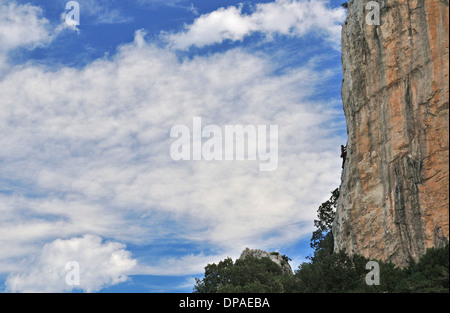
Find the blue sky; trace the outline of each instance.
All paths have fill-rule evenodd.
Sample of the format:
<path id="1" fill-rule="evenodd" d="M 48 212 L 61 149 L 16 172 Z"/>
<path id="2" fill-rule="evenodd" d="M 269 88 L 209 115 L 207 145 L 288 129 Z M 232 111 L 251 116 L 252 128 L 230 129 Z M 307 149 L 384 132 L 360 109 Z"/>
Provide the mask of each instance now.
<path id="1" fill-rule="evenodd" d="M 340 29 L 346 14 L 339 1 L 315 0 L 240 1 L 80 0 L 80 26 L 68 26 L 64 20 L 66 0 L 38 1 L 0 0 L 0 201 L 0 290 L 7 292 L 192 292 L 195 277 L 202 278 L 204 265 L 229 257 L 237 258 L 246 247 L 279 252 L 291 257 L 294 270 L 310 254 L 309 243 L 317 208 L 340 183 L 340 145 L 347 140 L 341 101 Z M 170 129 L 179 123 L 192 127 L 193 116 L 200 116 L 205 125 L 279 125 L 278 169 L 271 172 L 260 172 L 256 161 L 174 161 L 170 155 Z M 80 265 L 80 286 L 66 284 L 66 262 L 75 261 Z"/>

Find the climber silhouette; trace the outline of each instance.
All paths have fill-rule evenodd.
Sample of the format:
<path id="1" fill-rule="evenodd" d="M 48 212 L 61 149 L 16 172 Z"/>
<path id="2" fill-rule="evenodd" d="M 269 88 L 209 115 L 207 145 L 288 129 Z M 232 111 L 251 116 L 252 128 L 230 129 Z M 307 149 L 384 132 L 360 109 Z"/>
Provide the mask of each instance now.
<path id="1" fill-rule="evenodd" d="M 341 156 L 340 156 L 343 160 L 342 164 L 342 168 L 344 168 L 345 163 L 347 154 L 347 146 L 343 147 L 345 146 L 341 145 Z"/>

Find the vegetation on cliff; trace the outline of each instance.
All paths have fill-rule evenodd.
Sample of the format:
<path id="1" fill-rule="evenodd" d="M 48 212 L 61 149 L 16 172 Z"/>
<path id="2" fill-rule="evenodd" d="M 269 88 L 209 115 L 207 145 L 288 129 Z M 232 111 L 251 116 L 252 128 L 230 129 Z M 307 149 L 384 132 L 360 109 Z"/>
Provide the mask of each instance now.
<path id="1" fill-rule="evenodd" d="M 411 261 L 406 268 L 395 267 L 393 263 L 377 260 L 380 267 L 380 285 L 366 285 L 366 275 L 370 272 L 366 268 L 366 264 L 371 260 L 359 255 L 348 256 L 344 251 L 334 252 L 334 241 L 331 229 L 333 216 L 340 190 L 336 189 L 330 198 L 319 207 L 318 218 L 315 222 L 316 229 L 311 239 L 311 245 L 314 249 L 313 255 L 309 257 L 310 262 L 306 262 L 300 265 L 293 275 L 284 274 L 277 264 L 267 258 L 257 258 L 249 257 L 234 261 L 228 258 L 216 264 L 210 264 L 205 267 L 205 275 L 203 279 L 197 279 L 193 292 L 200 293 L 316 293 L 449 293 L 449 247 L 437 249 L 428 249 L 426 254 L 417 262 Z"/>

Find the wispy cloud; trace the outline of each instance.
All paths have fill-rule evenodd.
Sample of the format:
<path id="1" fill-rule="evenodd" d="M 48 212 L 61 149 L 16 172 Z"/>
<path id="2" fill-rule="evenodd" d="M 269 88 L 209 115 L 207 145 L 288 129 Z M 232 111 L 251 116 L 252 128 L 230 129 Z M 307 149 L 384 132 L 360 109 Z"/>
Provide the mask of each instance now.
<path id="1" fill-rule="evenodd" d="M 121 1 L 115 0 L 77 0 L 80 6 L 80 10 L 81 22 L 83 25 L 90 24 L 118 24 L 129 23 L 133 21 L 132 17 L 127 15 L 121 10 L 119 9 Z M 59 6 L 64 18 L 66 13 L 64 12 L 65 4 L 69 1 L 65 0 L 56 0 Z"/>
<path id="2" fill-rule="evenodd" d="M 224 8 L 199 16 L 191 25 L 186 25 L 183 32 L 164 35 L 172 47 L 176 49 L 186 49 L 192 46 L 202 47 L 213 44 L 220 43 L 227 40 L 240 41 L 253 33 L 258 32 L 265 34 L 270 37 L 276 34 L 301 37 L 311 32 L 315 32 L 335 46 L 339 47 L 341 26 L 345 18 L 346 14 L 343 8 L 332 9 L 328 8 L 325 1 L 317 0 L 278 0 L 269 3 L 257 4 L 252 14 L 243 14 L 241 5 Z"/>
<path id="3" fill-rule="evenodd" d="M 157 47 L 144 39 L 145 31 L 138 31 L 133 42 L 120 47 L 113 57 L 94 61 L 79 69 L 67 67 L 48 68 L 28 63 L 17 66 L 10 65 L 0 82 L 0 190 L 0 217 L 0 273 L 9 275 L 7 285 L 10 291 L 58 291 L 71 290 L 65 285 L 62 264 L 68 258 L 90 263 L 83 271 L 89 278 L 81 288 L 91 291 L 123 281 L 129 274 L 158 275 L 183 275 L 201 272 L 206 263 L 237 255 L 246 246 L 262 248 L 291 243 L 310 233 L 317 207 L 335 186 L 340 173 L 339 144 L 343 139 L 327 126 L 342 113 L 331 104 L 311 98 L 336 72 L 320 69 L 315 62 L 308 62 L 279 73 L 270 56 L 240 49 L 182 59 L 172 49 Z M 170 128 L 177 124 L 191 125 L 193 116 L 201 116 L 205 124 L 226 125 L 279 125 L 279 164 L 276 172 L 260 173 L 257 161 L 175 162 L 170 158 Z M 164 242 L 169 239 L 215 248 L 212 256 L 202 253 L 168 257 L 155 263 L 139 262 L 129 254 L 124 244 L 145 245 Z M 45 19 L 36 18 L 42 34 L 20 42 L 4 39 L 11 49 L 23 44 L 38 45 L 49 37 Z M 250 16 L 267 14 L 264 6 Z M 34 17 L 38 17 L 39 10 L 27 8 Z M 235 7 L 237 19 L 246 17 Z M 114 255 L 120 255 L 119 262 L 109 262 Z M 108 263 L 106 270 L 99 269 L 103 261 Z M 42 285 L 43 276 L 48 274 L 47 285 Z M 45 271 L 50 268 L 54 270 L 52 275 Z M 19 26 L 12 22 L 11 29 Z"/>
<path id="4" fill-rule="evenodd" d="M 307 66 L 293 70 L 284 75 L 272 75 L 270 61 L 239 50 L 181 61 L 172 52 L 147 44 L 138 32 L 135 43 L 122 47 L 118 55 L 111 60 L 99 60 L 80 70 L 65 68 L 52 72 L 32 65 L 16 70 L 0 81 L 0 133 L 9 135 L 0 137 L 2 167 L 0 176 L 26 188 L 21 194 L 4 195 L 0 222 L 5 233 L 0 242 L 6 248 L 13 242 L 26 246 L 35 246 L 52 238 L 81 236 L 89 233 L 126 242 L 148 243 L 168 237 L 212 244 L 226 250 L 248 246 L 262 246 L 291 242 L 311 231 L 309 221 L 313 219 L 317 205 L 325 194 L 334 187 L 339 173 L 339 162 L 332 151 L 339 139 L 322 127 L 337 115 L 325 104 L 306 100 L 329 73 Z M 170 157 L 170 127 L 180 123 L 190 125 L 193 116 L 203 116 L 205 123 L 219 124 L 280 124 L 280 158 L 278 171 L 263 175 L 255 162 L 175 162 Z M 13 254 L 3 249 L 0 258 L 4 262 L 25 256 L 27 252 L 18 250 Z M 12 86 L 21 85 L 20 91 Z"/>
<path id="5" fill-rule="evenodd" d="M 174 276 L 184 276 L 196 274 L 201 273 L 204 269 L 205 265 L 217 262 L 219 260 L 224 259 L 229 256 L 225 254 L 215 255 L 211 255 L 207 256 L 202 254 L 196 255 L 191 254 L 184 256 L 178 258 L 170 257 L 165 258 L 159 261 L 159 263 L 151 265 L 145 265 L 141 264 L 134 269 L 134 272 L 140 275 Z M 184 284 L 183 287 L 187 287 Z"/>

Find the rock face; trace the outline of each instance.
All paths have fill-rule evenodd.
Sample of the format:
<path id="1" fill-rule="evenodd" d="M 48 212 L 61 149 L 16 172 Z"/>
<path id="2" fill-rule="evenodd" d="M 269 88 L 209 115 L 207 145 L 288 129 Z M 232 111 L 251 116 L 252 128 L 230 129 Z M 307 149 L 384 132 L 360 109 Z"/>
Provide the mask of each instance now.
<path id="1" fill-rule="evenodd" d="M 336 250 L 343 249 L 350 254 L 357 253 L 369 258 L 387 260 L 404 267 L 411 256 L 415 261 L 431 247 L 440 247 L 448 244 L 449 232 L 449 34 L 449 0 L 379 0 L 381 26 L 366 21 L 367 14 L 376 13 L 371 7 L 366 7 L 368 0 L 349 1 L 348 16 L 342 31 L 342 46 L 343 80 L 342 95 L 347 124 L 348 140 L 347 159 L 342 176 L 340 196 L 333 228 Z"/>
<path id="2" fill-rule="evenodd" d="M 282 271 L 287 274 L 292 275 L 293 273 L 291 266 L 289 264 L 287 259 L 286 259 L 281 255 L 277 252 L 268 252 L 257 249 L 252 249 L 246 248 L 241 254 L 240 259 L 244 259 L 249 256 L 251 256 L 259 259 L 264 258 L 268 258 L 270 259 L 281 267 Z"/>

